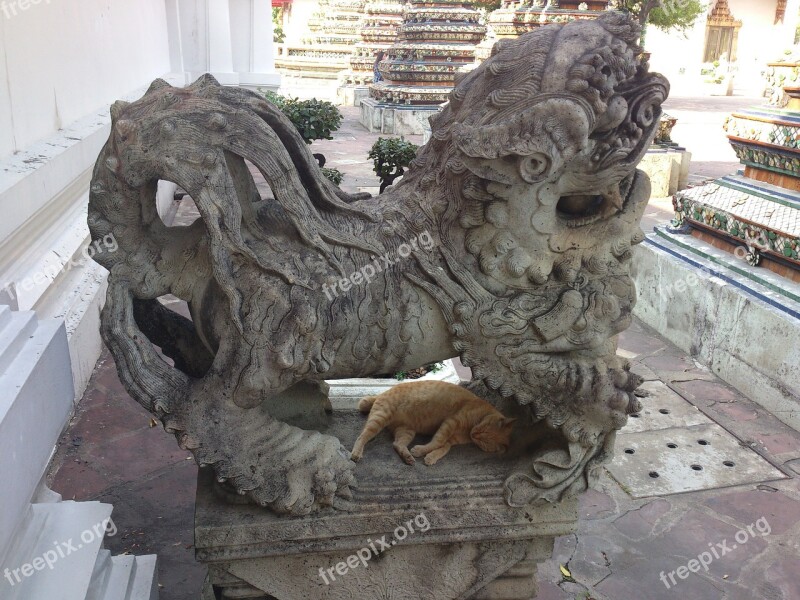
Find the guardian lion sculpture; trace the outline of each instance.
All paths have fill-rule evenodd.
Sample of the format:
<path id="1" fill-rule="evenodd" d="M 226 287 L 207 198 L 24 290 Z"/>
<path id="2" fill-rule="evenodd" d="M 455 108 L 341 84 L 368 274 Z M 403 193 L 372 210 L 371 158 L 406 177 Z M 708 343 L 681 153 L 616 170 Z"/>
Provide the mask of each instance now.
<path id="1" fill-rule="evenodd" d="M 612 452 L 615 433 L 640 406 L 633 393 L 641 381 L 616 354 L 616 335 L 629 326 L 636 293 L 629 272 L 632 246 L 644 240 L 639 223 L 649 197 L 649 178 L 635 169 L 656 132 L 669 83 L 649 71 L 638 44 L 640 29 L 628 16 L 610 11 L 599 19 L 544 27 L 516 39 L 497 42 L 489 59 L 460 79 L 443 111 L 432 119 L 432 140 L 420 150 L 404 180 L 376 199 L 348 195 L 325 179 L 300 135 L 276 108 L 255 92 L 223 87 L 208 75 L 183 89 L 156 80 L 141 100 L 112 106 L 112 131 L 93 172 L 88 220 L 93 240 L 114 234 L 121 250 L 95 256 L 110 272 L 101 329 L 127 391 L 222 480 L 239 493 L 279 513 L 301 514 L 351 498 L 355 466 L 338 438 L 283 422 L 288 389 L 322 380 L 397 372 L 456 355 L 473 371 L 477 393 L 523 417 L 517 444 L 529 467 L 511 473 L 505 481 L 505 500 L 514 507 L 542 498 L 553 501 L 585 489 Z M 193 199 L 202 217 L 188 227 L 165 227 L 156 212 L 155 195 L 159 179 L 178 183 Z M 166 309 L 157 299 L 169 293 L 190 303 L 191 321 Z M 268 183 L 273 197 L 261 198 L 248 166 L 253 165 Z M 425 248 L 407 243 L 422 236 L 434 242 Z M 169 365 L 155 346 L 175 362 Z"/>

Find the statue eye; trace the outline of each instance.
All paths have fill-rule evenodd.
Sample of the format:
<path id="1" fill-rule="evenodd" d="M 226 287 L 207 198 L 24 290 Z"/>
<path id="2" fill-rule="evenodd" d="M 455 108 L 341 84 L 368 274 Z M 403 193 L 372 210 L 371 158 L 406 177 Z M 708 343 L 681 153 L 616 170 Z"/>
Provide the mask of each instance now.
<path id="1" fill-rule="evenodd" d="M 549 158 L 545 155 L 541 153 L 536 153 L 522 157 L 519 166 L 520 175 L 527 183 L 535 183 L 542 180 L 549 170 L 550 162 Z"/>

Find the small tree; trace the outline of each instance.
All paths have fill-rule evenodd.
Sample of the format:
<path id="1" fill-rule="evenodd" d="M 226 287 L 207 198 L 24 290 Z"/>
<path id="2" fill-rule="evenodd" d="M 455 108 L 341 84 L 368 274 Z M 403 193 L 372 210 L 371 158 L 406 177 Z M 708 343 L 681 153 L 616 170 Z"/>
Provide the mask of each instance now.
<path id="1" fill-rule="evenodd" d="M 379 138 L 373 145 L 369 152 L 368 157 L 373 159 L 373 169 L 381 181 L 379 193 L 383 193 L 387 187 L 393 184 L 394 180 L 403 175 L 405 170 L 416 156 L 418 146 L 401 138 Z"/>
<path id="2" fill-rule="evenodd" d="M 282 43 L 285 39 L 285 34 L 282 26 L 283 22 L 283 10 L 279 7 L 273 7 L 272 10 L 273 34 L 273 41 L 276 43 Z"/>
<path id="3" fill-rule="evenodd" d="M 708 5 L 701 0 L 616 0 L 611 4 L 617 9 L 632 14 L 644 28 L 648 25 L 652 25 L 663 31 L 677 31 L 684 35 L 694 24 L 700 16 L 706 13 Z"/>

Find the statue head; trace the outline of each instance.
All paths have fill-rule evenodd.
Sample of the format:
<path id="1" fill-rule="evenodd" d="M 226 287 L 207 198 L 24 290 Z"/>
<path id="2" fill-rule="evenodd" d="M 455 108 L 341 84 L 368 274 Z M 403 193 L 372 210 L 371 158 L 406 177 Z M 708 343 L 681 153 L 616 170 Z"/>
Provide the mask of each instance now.
<path id="1" fill-rule="evenodd" d="M 669 83 L 659 74 L 650 74 L 639 45 L 640 27 L 628 15 L 610 11 L 596 20 L 544 27 L 513 40 L 501 40 L 495 45 L 490 59 L 463 77 L 451 95 L 449 106 L 433 120 L 432 143 L 420 153 L 420 161 L 438 160 L 443 168 L 466 174 L 462 188 L 466 201 L 459 224 L 466 229 L 466 246 L 479 261 L 484 273 L 518 288 L 546 282 L 554 268 L 576 273 L 582 261 L 603 253 L 598 245 L 623 254 L 641 236 L 638 224 L 650 193 L 647 177 L 636 169 L 658 129 L 661 105 L 668 95 Z"/>

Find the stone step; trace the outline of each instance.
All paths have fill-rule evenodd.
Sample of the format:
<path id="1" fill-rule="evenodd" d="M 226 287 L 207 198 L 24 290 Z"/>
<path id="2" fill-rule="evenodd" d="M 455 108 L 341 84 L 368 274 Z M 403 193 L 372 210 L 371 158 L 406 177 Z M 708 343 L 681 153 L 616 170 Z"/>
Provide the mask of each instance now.
<path id="1" fill-rule="evenodd" d="M 98 552 L 87 594 L 86 593 L 85 600 L 103 600 L 108 589 L 112 569 L 111 554 L 109 550 L 101 548 Z"/>
<path id="2" fill-rule="evenodd" d="M 85 600 L 157 600 L 158 594 L 156 563 L 156 556 L 143 556 L 123 555 L 112 557 L 108 550 L 102 549 L 98 555 L 89 591 Z"/>
<path id="3" fill-rule="evenodd" d="M 10 553 L 1 568 L 3 578 L 0 582 L 0 597 L 4 600 L 140 600 L 158 600 L 156 557 L 124 555 L 112 557 L 110 552 L 102 547 L 105 531 L 104 524 L 111 515 L 112 505 L 96 502 L 66 502 L 31 505 L 25 520 L 16 535 Z"/>
<path id="4" fill-rule="evenodd" d="M 0 373 L 0 481 L 14 482 L 0 489 L 0 562 L 10 547 L 13 532 L 19 529 L 52 454 L 55 445 L 72 411 L 74 394 L 67 341 L 62 321 L 47 319 L 38 321 L 33 312 L 19 313 L 0 307 L 0 353 L 6 366 Z"/>
<path id="5" fill-rule="evenodd" d="M 158 600 L 158 596 L 157 559 L 155 555 L 135 556 L 133 573 L 125 600 Z"/>
<path id="6" fill-rule="evenodd" d="M 21 528 L 17 531 L 2 569 L 3 580 L 0 596 L 5 600 L 86 600 L 89 588 L 94 576 L 98 576 L 98 560 L 105 532 L 103 524 L 111 517 L 112 505 L 96 502 L 66 502 L 32 505 Z"/>
<path id="7" fill-rule="evenodd" d="M 5 305 L 0 305 L 0 330 L 7 324 L 5 323 L 9 322 L 12 317 L 13 312 L 9 306 Z"/>
<path id="8" fill-rule="evenodd" d="M 132 579 L 136 557 L 132 555 L 122 555 L 111 557 L 108 570 L 109 574 L 105 586 L 99 599 L 104 600 L 127 600 L 127 595 Z"/>
<path id="9" fill-rule="evenodd" d="M 0 329 L 0 374 L 4 373 L 31 338 L 37 327 L 37 321 L 35 313 L 31 311 L 24 312 L 14 312 L 11 318 L 7 319 L 5 323 Z"/>

